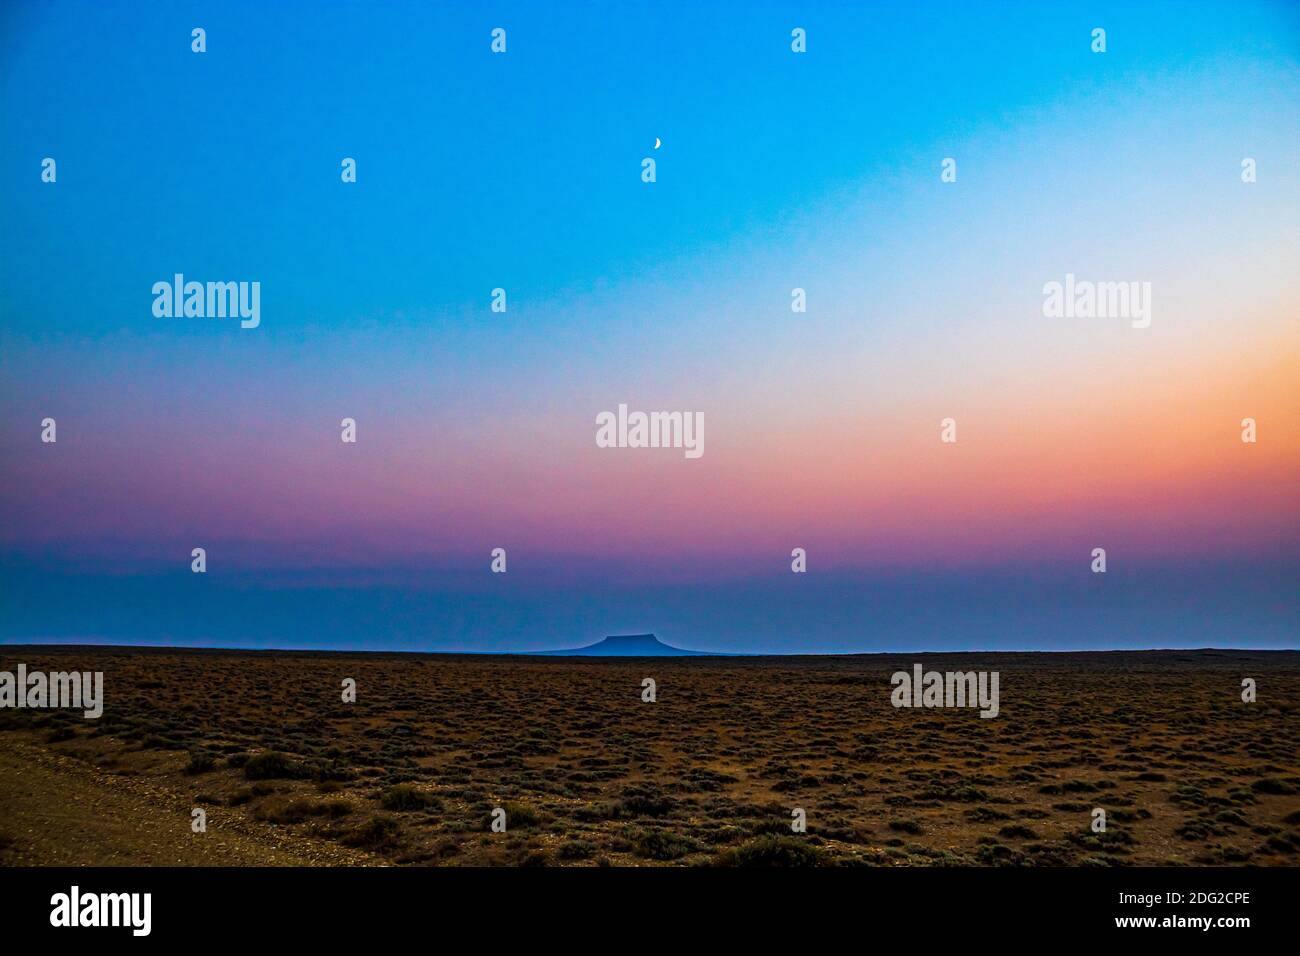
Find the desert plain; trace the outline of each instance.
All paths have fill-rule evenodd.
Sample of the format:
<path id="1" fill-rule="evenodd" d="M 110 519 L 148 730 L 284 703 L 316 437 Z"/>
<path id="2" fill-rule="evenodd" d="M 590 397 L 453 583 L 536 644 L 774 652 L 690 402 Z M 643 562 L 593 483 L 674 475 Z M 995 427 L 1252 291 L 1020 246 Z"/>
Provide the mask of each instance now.
<path id="1" fill-rule="evenodd" d="M 0 709 L 0 865 L 637 866 L 1000 866 L 1295 865 L 1300 859 L 1300 652 L 1187 651 L 656 658 L 584 658 L 24 646 L 0 646 L 0 670 L 103 671 L 105 709 L 97 720 L 68 709 Z M 999 672 L 998 717 L 984 720 L 976 708 L 896 708 L 889 676 L 919 663 L 927 669 Z M 1255 680 L 1256 700 L 1241 699 L 1245 678 Z M 644 700 L 644 679 L 655 681 L 655 701 Z"/>

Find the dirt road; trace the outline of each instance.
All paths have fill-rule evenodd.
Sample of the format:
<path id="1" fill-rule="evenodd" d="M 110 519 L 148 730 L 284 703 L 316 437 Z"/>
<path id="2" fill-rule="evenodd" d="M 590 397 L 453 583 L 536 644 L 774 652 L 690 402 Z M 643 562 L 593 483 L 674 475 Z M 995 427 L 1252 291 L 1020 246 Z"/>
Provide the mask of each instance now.
<path id="1" fill-rule="evenodd" d="M 332 843 L 305 838 L 282 828 L 249 819 L 235 808 L 207 806 L 207 832 L 195 834 L 191 828 L 192 797 L 149 777 L 115 775 L 26 741 L 16 733 L 0 734 L 0 865 L 81 866 L 358 866 L 382 864 L 381 858 Z"/>

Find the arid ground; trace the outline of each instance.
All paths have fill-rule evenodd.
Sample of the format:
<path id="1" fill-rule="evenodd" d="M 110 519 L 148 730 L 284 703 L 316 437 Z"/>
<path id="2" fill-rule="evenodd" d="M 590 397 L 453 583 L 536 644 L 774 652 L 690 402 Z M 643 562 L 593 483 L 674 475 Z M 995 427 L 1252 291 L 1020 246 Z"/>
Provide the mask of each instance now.
<path id="1" fill-rule="evenodd" d="M 20 647 L 0 647 L 0 670 L 103 670 L 105 707 L 98 721 L 70 711 L 0 709 L 0 864 L 387 865 L 1096 865 L 1217 864 L 1296 865 L 1300 857 L 1300 652 L 1170 652 L 657 659 L 589 659 Z M 976 709 L 895 709 L 889 675 L 917 663 L 936 670 L 998 670 L 1001 714 L 981 720 Z M 1258 682 L 1257 702 L 1240 699 L 1245 676 Z M 807 833 L 790 830 L 795 807 L 806 811 Z M 642 679 L 656 680 L 657 701 L 642 702 Z M 344 679 L 356 679 L 357 702 L 342 702 Z M 206 810 L 206 832 L 191 831 L 193 809 Z M 489 829 L 496 807 L 506 810 L 506 832 Z M 1105 833 L 1091 830 L 1095 807 L 1106 813 Z"/>

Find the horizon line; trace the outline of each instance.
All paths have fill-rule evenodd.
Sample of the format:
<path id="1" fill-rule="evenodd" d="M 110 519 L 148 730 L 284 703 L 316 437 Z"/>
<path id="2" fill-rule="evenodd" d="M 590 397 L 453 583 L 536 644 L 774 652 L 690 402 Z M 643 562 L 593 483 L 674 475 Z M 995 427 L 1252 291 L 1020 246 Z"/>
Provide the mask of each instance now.
<path id="1" fill-rule="evenodd" d="M 886 650 L 826 652 L 697 651 L 684 648 L 673 648 L 689 652 L 684 654 L 634 655 L 564 653 L 575 649 L 546 650 L 480 651 L 343 648 L 291 647 L 267 647 L 152 644 L 89 644 L 70 642 L 9 643 L 0 639 L 0 651 L 6 648 L 105 650 L 133 650 L 316 654 L 343 654 L 431 656 L 533 657 L 539 656 L 636 660 L 669 658 L 802 657 L 849 657 L 926 655 L 1069 654 L 1087 654 L 1198 653 L 1217 652 L 1281 654 L 1300 653 L 1300 647 L 1261 648 L 1218 646 L 1178 647 L 1025 649 L 953 650 Z"/>

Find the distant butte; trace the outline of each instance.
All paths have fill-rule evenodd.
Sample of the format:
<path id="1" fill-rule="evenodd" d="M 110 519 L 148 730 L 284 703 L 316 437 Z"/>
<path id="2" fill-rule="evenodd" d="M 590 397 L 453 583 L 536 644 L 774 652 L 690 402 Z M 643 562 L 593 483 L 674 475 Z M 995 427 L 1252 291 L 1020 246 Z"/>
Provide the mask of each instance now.
<path id="1" fill-rule="evenodd" d="M 535 655 L 562 656 L 639 657 L 680 656 L 717 656 L 704 652 L 681 649 L 664 643 L 653 634 L 611 635 L 592 645 L 571 649 L 539 651 L 531 652 Z"/>

